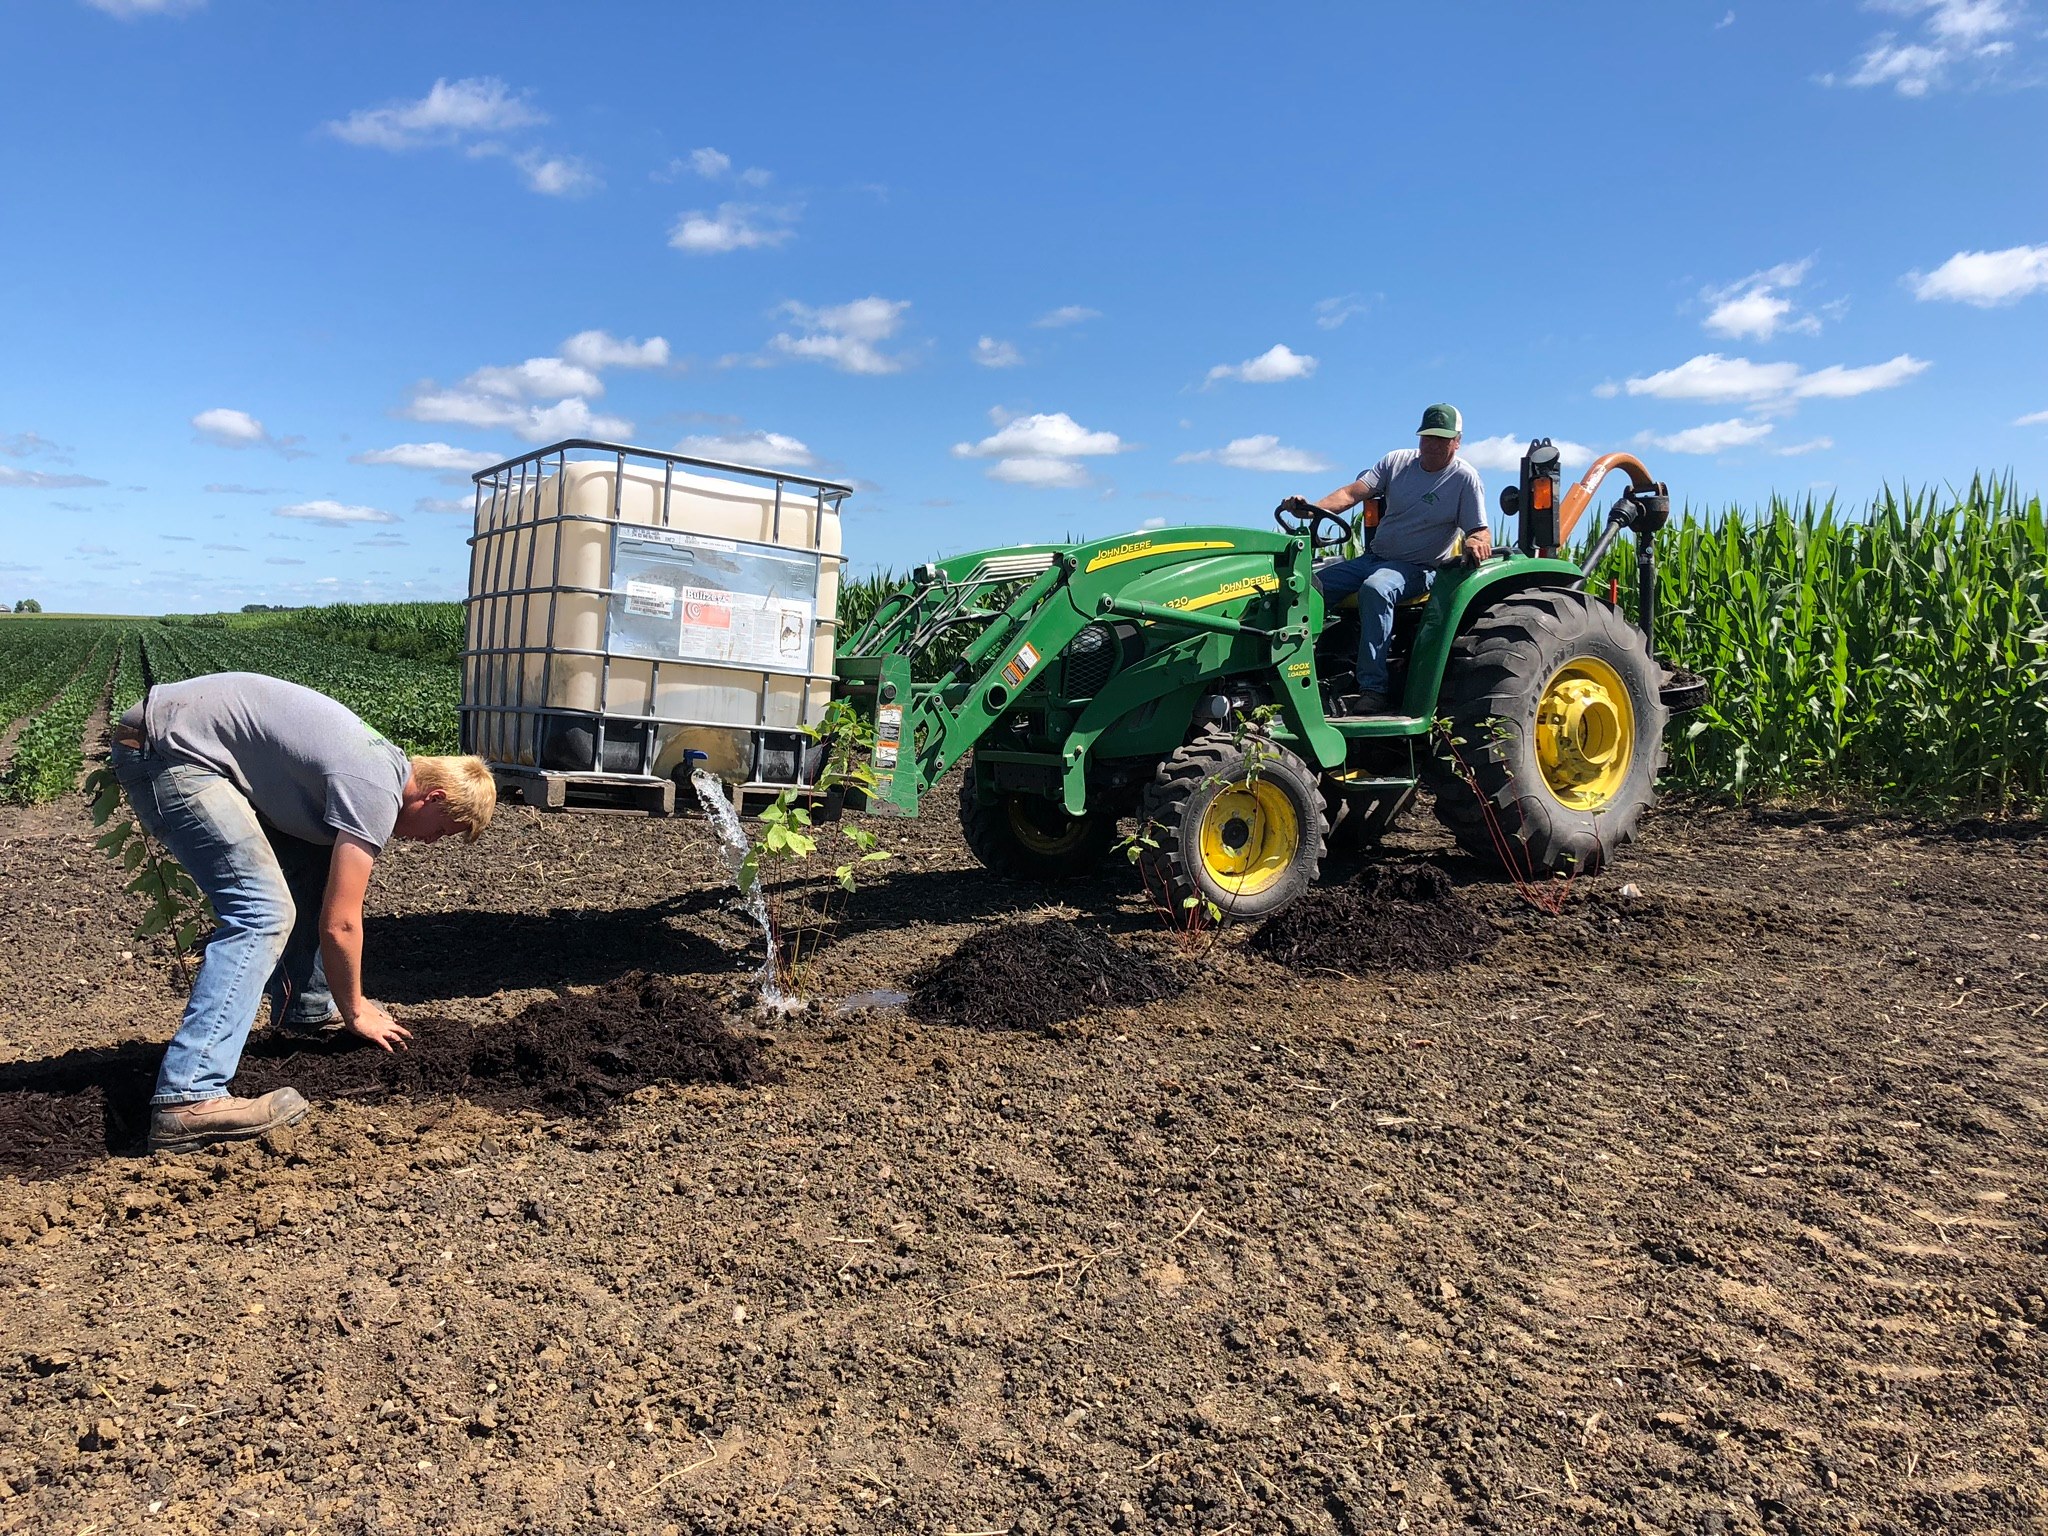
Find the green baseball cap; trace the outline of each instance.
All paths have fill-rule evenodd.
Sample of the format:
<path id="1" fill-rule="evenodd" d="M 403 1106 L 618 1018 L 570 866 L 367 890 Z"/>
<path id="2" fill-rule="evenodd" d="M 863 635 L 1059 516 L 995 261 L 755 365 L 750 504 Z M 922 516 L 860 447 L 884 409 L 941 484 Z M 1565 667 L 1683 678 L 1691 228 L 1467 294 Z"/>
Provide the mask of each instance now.
<path id="1" fill-rule="evenodd" d="M 1447 403 L 1437 403 L 1426 408 L 1417 435 L 1450 438 L 1462 437 L 1463 426 L 1461 413 L 1453 406 Z"/>

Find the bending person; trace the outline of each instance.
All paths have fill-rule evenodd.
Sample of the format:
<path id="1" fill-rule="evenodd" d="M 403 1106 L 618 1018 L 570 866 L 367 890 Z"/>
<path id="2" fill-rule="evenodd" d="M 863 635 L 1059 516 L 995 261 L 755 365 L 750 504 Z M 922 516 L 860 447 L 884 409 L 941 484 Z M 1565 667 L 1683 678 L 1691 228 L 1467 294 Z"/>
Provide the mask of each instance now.
<path id="1" fill-rule="evenodd" d="M 477 757 L 409 757 L 337 701 L 308 688 L 255 673 L 219 673 L 154 687 L 115 726 L 111 762 L 142 827 L 167 847 L 211 901 L 217 921 L 177 1033 L 168 1048 L 151 1099 L 150 1149 L 177 1149 L 254 1136 L 302 1118 L 309 1106 L 288 1086 L 254 1100 L 228 1092 L 261 1001 L 268 996 L 275 1027 L 314 1036 L 350 1030 L 390 1052 L 410 1035 L 362 991 L 363 902 L 376 857 L 392 837 L 430 843 L 454 832 L 474 843 L 496 808 L 495 782 Z"/>
<path id="2" fill-rule="evenodd" d="M 1314 503 L 1329 512 L 1344 512 L 1370 497 L 1384 497 L 1384 511 L 1361 556 L 1320 568 L 1315 578 L 1329 605 L 1356 591 L 1358 597 L 1360 628 L 1356 693 L 1332 701 L 1332 712 L 1354 716 L 1386 713 L 1389 708 L 1387 655 L 1396 605 L 1431 589 L 1436 570 L 1456 556 L 1462 534 L 1465 552 L 1483 560 L 1491 554 L 1491 539 L 1484 508 L 1484 487 L 1476 470 L 1456 454 L 1462 439 L 1462 415 L 1450 404 L 1436 404 L 1426 409 L 1418 433 L 1418 448 L 1392 451 L 1356 480 Z"/>

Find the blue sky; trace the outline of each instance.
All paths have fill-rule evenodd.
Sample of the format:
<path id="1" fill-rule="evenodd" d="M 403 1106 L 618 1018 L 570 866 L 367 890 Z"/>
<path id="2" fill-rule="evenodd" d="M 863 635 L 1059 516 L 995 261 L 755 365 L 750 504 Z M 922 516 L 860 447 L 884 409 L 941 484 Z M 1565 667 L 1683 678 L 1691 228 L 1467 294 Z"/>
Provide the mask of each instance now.
<path id="1" fill-rule="evenodd" d="M 141 612 L 349 598 L 461 595 L 470 467 L 573 433 L 777 463 L 857 484 L 845 534 L 857 568 L 991 544 L 1192 521 L 1264 523 L 1283 494 L 1321 494 L 1411 435 L 1424 403 L 1455 401 L 1491 494 L 1521 437 L 1636 450 L 1693 505 L 2014 471 L 2029 490 L 2048 484 L 2048 14 L 2042 0 L 1777 0 L 1770 4 L 796 6 L 260 5 L 250 0 L 13 0 L 0 21 L 0 592 L 62 608 Z"/>

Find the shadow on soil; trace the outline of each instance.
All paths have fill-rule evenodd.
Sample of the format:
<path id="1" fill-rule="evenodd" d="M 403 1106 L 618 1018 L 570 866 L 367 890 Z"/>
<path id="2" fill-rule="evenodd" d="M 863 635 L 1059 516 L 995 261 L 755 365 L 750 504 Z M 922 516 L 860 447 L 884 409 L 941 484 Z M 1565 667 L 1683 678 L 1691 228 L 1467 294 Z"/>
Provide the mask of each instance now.
<path id="1" fill-rule="evenodd" d="M 684 899 L 640 907 L 565 909 L 516 914 L 467 910 L 370 917 L 365 924 L 366 950 L 373 960 L 376 995 L 392 1003 L 419 1004 L 455 997 L 488 996 L 498 991 L 602 984 L 634 968 L 675 975 L 722 975 L 743 967 L 748 956 L 676 927 L 674 918 L 718 904 L 713 900 Z"/>

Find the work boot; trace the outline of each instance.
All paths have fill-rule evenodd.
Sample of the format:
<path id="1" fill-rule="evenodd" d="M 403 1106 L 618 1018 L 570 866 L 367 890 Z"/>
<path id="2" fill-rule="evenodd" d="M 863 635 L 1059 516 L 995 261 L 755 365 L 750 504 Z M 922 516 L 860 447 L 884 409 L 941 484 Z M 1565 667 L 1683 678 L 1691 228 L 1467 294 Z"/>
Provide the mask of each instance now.
<path id="1" fill-rule="evenodd" d="M 1386 694 L 1374 691 L 1363 691 L 1334 699 L 1328 712 L 1332 717 L 1354 718 L 1387 714 L 1389 702 Z"/>
<path id="2" fill-rule="evenodd" d="M 286 1016 L 276 1021 L 275 1027 L 278 1032 L 290 1038 L 311 1041 L 331 1041 L 341 1036 L 345 1030 L 345 1022 L 338 1008 L 331 1008 L 324 1017 L 316 1020 L 296 1020 Z"/>
<path id="3" fill-rule="evenodd" d="M 305 1116 L 310 1106 L 295 1088 L 283 1087 L 253 1100 L 229 1096 L 188 1104 L 156 1106 L 152 1111 L 148 1141 L 150 1151 L 182 1151 L 221 1141 L 253 1139 L 277 1127 L 293 1125 Z"/>

